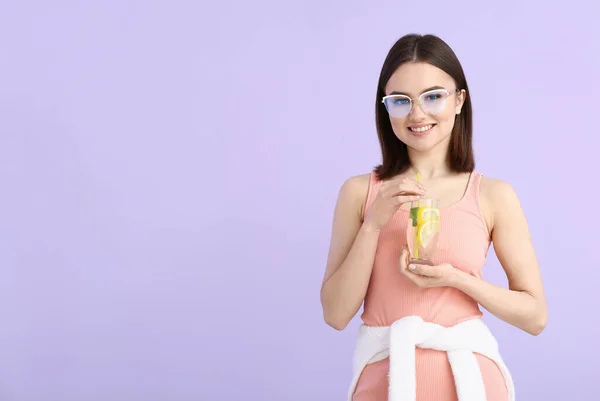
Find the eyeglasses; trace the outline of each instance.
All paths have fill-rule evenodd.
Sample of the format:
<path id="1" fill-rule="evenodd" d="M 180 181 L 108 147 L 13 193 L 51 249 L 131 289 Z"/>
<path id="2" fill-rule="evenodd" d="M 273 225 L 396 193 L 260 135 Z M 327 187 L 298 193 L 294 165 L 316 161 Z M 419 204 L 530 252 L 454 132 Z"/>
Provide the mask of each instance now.
<path id="1" fill-rule="evenodd" d="M 444 110 L 446 103 L 446 98 L 451 95 L 460 92 L 460 89 L 455 89 L 452 93 L 444 89 L 435 89 L 423 93 L 417 98 L 421 108 L 426 114 L 433 115 L 439 114 Z M 404 118 L 409 114 L 413 107 L 413 99 L 405 95 L 395 94 L 382 97 L 382 102 L 385 106 L 388 113 L 391 117 L 398 118 Z"/>

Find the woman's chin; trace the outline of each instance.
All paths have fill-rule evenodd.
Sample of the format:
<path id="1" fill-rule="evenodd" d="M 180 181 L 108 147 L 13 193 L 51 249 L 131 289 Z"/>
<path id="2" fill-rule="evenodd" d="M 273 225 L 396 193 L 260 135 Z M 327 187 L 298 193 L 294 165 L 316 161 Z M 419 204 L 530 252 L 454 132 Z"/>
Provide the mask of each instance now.
<path id="1" fill-rule="evenodd" d="M 425 134 L 427 135 L 413 135 L 409 133 L 403 133 L 402 137 L 398 137 L 406 146 L 420 153 L 429 151 L 437 147 L 442 144 L 448 145 L 451 136 L 450 134 L 445 137 L 441 137 L 432 132 L 433 135 Z"/>
<path id="2" fill-rule="evenodd" d="M 438 138 L 431 137 L 429 138 L 405 138 L 402 140 L 408 148 L 420 153 L 426 153 L 432 150 L 438 146 L 443 141 Z"/>

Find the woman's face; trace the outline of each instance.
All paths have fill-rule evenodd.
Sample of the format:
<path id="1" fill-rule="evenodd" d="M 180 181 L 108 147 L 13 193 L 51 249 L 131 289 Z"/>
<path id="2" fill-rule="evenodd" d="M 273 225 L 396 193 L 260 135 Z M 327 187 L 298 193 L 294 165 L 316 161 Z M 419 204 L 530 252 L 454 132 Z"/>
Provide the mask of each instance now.
<path id="1" fill-rule="evenodd" d="M 456 115 L 460 113 L 464 101 L 465 91 L 461 88 L 457 88 L 452 77 L 439 68 L 427 63 L 418 62 L 402 64 L 392 75 L 385 88 L 385 95 L 406 95 L 386 98 L 390 121 L 395 134 L 398 138 L 410 148 L 420 152 L 428 151 L 441 144 L 448 146 Z M 455 91 L 461 89 L 460 93 Z"/>

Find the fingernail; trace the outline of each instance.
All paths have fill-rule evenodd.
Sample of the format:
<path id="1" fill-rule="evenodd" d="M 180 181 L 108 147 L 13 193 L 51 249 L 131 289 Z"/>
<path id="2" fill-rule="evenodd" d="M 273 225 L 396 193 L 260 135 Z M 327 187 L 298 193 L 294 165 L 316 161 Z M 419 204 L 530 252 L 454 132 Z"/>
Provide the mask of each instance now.
<path id="1" fill-rule="evenodd" d="M 409 267 L 409 269 L 413 270 L 417 267 L 413 264 L 411 264 L 407 267 Z"/>

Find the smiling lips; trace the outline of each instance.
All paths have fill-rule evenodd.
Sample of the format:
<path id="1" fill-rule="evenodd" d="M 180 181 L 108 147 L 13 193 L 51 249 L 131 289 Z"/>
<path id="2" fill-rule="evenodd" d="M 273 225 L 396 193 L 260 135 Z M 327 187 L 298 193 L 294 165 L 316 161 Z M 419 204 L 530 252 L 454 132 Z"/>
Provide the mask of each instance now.
<path id="1" fill-rule="evenodd" d="M 415 125 L 408 127 L 409 130 L 414 133 L 418 134 L 422 134 L 427 132 L 432 129 L 435 125 L 436 124 L 426 124 L 428 125 L 418 124 L 420 125 Z"/>

